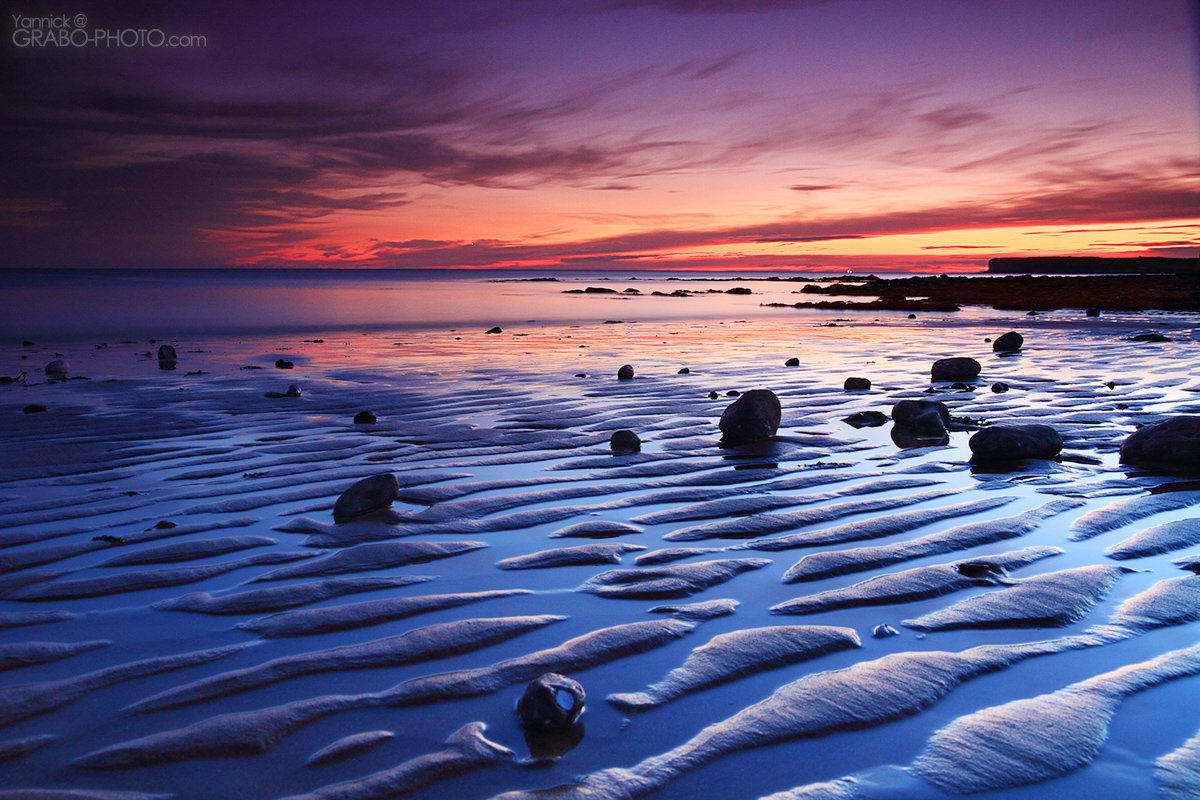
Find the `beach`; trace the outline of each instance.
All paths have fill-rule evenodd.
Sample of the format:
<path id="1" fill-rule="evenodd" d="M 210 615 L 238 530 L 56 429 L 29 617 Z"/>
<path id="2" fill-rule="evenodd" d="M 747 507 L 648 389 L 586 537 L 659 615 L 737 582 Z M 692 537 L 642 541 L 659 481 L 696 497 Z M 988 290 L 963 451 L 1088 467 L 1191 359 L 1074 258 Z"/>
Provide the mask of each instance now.
<path id="1" fill-rule="evenodd" d="M 206 301 L 171 283 L 129 304 L 52 317 L 44 285 L 27 284 L 0 350 L 0 426 L 5 453 L 0 471 L 0 796 L 20 788 L 82 792 L 44 797 L 333 798 L 643 797 L 670 798 L 856 797 L 1153 798 L 1197 773 L 1197 537 L 1200 485 L 1192 475 L 1121 464 L 1120 445 L 1141 426 L 1200 411 L 1200 331 L 1194 311 L 1120 310 L 1089 317 L 1082 306 L 949 312 L 799 309 L 800 283 L 563 275 L 556 283 L 490 276 L 418 285 L 356 275 L 300 289 L 268 276 L 243 282 L 225 317 L 171 311 Z M 550 671 L 580 682 L 587 706 L 574 729 L 528 736 L 514 710 L 528 682 Z M 1047 424 L 1064 440 L 1057 457 L 973 464 L 969 438 L 989 426 Z M 771 390 L 783 408 L 776 435 L 756 444 L 721 446 L 720 417 L 750 390 Z M 907 400 L 944 402 L 952 416 L 944 440 L 907 440 L 891 421 L 857 428 L 845 419 Z M 393 474 L 399 496 L 384 509 L 336 524 L 334 503 L 357 480 Z M 977 378 L 931 382 L 931 364 L 955 356 L 980 362 Z M 1024 337 L 1019 350 L 994 352 L 995 339 L 1013 330 Z M 641 450 L 613 451 L 611 436 L 633 430 Z M 65 286 L 69 309 L 84 307 L 88 290 Z M 848 377 L 868 378 L 869 389 L 846 390 Z"/>

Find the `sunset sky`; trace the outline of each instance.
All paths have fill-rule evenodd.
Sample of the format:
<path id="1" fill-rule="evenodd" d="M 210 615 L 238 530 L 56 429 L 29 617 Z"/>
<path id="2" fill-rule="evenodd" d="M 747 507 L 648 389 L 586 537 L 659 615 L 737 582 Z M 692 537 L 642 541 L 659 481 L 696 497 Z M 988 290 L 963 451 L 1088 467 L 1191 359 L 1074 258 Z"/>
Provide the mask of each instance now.
<path id="1" fill-rule="evenodd" d="M 1195 256 L 1200 250 L 1200 131 L 1196 4 L 1187 0 L 945 0 L 937 3 L 878 0 L 558 0 L 345 3 L 38 2 L 8 5 L 3 23 L 3 168 L 0 172 L 0 267 L 209 267 L 232 266 L 800 269 L 976 269 L 992 256 L 1054 254 Z M 204 40 L 190 47 L 32 44 L 32 29 L 55 16 L 77 43 L 99 31 L 147 30 Z"/>

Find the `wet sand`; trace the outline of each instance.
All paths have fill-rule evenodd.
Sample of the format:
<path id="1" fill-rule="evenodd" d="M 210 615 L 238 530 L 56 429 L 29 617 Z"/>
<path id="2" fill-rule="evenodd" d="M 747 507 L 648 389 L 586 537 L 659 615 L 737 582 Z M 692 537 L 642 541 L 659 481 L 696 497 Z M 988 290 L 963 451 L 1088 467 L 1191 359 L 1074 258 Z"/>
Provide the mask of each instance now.
<path id="1" fill-rule="evenodd" d="M 980 791 L 1002 798 L 1150 798 L 1194 780 L 1200 595 L 1194 574 L 1200 494 L 1197 478 L 1121 467 L 1117 448 L 1136 427 L 1175 414 L 1200 414 L 1200 334 L 1194 314 L 1134 313 L 1088 318 L 1079 310 L 1038 314 L 852 314 L 850 319 L 791 317 L 785 308 L 776 319 L 612 324 L 480 324 L 472 328 L 211 336 L 160 342 L 52 341 L 0 347 L 0 373 L 27 377 L 0 387 L 0 799 L 21 788 L 82 792 L 30 796 L 239 798 L 338 797 L 490 798 L 498 795 L 567 797 L 756 798 L 771 796 L 926 798 Z M 528 741 L 513 710 L 527 682 L 547 670 L 569 675 L 588 692 L 580 728 Z M 1060 458 L 985 468 L 970 464 L 969 436 L 979 423 L 1050 424 L 1066 443 Z M 892 440 L 892 425 L 856 428 L 843 421 L 858 411 L 888 412 L 899 399 L 942 399 L 957 419 L 946 445 L 905 449 Z M 722 449 L 716 422 L 736 391 L 772 389 L 784 407 L 778 436 L 764 444 Z M 335 525 L 333 503 L 357 479 L 394 473 L 401 489 L 390 511 Z M 931 362 L 953 355 L 978 359 L 983 373 L 965 389 L 928 381 Z M 1019 354 L 995 355 L 987 341 L 1015 329 L 1026 338 Z M 622 428 L 639 434 L 640 453 L 613 454 L 608 438 Z M 1047 748 L 1038 719 L 1080 734 Z M 48 380 L 42 369 L 57 358 L 71 362 L 67 380 Z M 153 357 L 162 343 L 177 348 L 174 367 Z M 871 379 L 869 391 L 844 391 L 849 376 Z M 1151 331 L 1170 341 L 1129 341 Z"/>

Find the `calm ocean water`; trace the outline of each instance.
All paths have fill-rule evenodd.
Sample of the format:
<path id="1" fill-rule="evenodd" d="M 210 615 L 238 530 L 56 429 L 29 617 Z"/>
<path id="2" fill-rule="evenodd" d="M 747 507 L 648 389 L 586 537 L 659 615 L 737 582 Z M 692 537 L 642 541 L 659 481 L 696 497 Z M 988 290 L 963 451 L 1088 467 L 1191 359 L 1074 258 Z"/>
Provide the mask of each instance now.
<path id="1" fill-rule="evenodd" d="M 796 303 L 802 283 L 786 280 L 792 273 L 779 273 L 777 282 L 762 276 L 704 273 L 612 273 L 422 270 L 409 271 L 291 270 L 228 269 L 219 270 L 0 270 L 6 309 L 0 320 L 0 336 L 19 339 L 139 336 L 303 330 L 370 330 L 420 327 L 491 326 L 517 322 L 592 323 L 610 320 L 657 322 L 686 319 L 780 318 L 830 313 L 764 307 L 765 302 Z M 618 294 L 563 294 L 589 285 L 614 289 Z M 655 291 L 670 293 L 680 289 L 691 291 L 690 297 L 650 296 Z M 751 289 L 752 294 L 730 295 L 725 292 L 736 285 Z M 626 288 L 637 288 L 642 296 L 624 295 Z M 529 279 L 554 276 L 555 281 Z"/>

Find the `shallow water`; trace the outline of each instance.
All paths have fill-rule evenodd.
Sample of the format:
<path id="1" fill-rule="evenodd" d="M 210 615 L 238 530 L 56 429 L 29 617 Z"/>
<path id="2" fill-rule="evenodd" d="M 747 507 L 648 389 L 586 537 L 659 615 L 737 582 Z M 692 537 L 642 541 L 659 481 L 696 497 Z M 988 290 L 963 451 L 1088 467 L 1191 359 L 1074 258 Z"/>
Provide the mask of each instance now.
<path id="1" fill-rule="evenodd" d="M 525 758 L 530 752 L 513 711 L 524 680 L 468 697 L 393 709 L 362 702 L 299 727 L 258 754 L 176 759 L 124 770 L 87 770 L 71 762 L 98 751 L 213 719 L 331 695 L 365 697 L 413 679 L 517 659 L 599 629 L 665 618 L 651 608 L 727 598 L 739 602 L 734 613 L 698 622 L 682 637 L 570 673 L 589 694 L 580 744 L 552 764 L 495 763 L 415 791 L 414 797 L 477 798 L 554 786 L 609 768 L 633 768 L 805 676 L 898 653 L 1041 641 L 1085 632 L 1161 580 L 1186 576 L 1171 560 L 1196 548 L 1119 561 L 1105 557 L 1104 550 L 1153 526 L 1198 516 L 1200 504 L 1155 510 L 1083 540 L 1074 525 L 1092 512 L 1182 481 L 1120 468 L 1116 448 L 1136 425 L 1173 413 L 1200 413 L 1196 316 L 1146 313 L 1087 319 L 1077 309 L 1029 317 L 988 311 L 938 315 L 833 316 L 758 307 L 761 297 L 634 298 L 582 297 L 540 284 L 506 284 L 535 295 L 554 321 L 522 322 L 541 313 L 470 308 L 467 327 L 436 310 L 437 327 L 410 318 L 398 329 L 375 304 L 361 321 L 338 311 L 301 325 L 312 305 L 255 333 L 241 307 L 237 334 L 181 323 L 172 337 L 180 359 L 167 371 L 150 355 L 159 343 L 98 328 L 51 330 L 27 348 L 8 341 L 0 350 L 0 374 L 29 373 L 27 383 L 0 385 L 0 566 L 0 614 L 69 611 L 73 619 L 0 629 L 0 643 L 110 641 L 112 645 L 0 673 L 0 688 L 67 679 L 139 661 L 233 645 L 246 647 L 213 661 L 104 683 L 65 705 L 0 729 L 0 743 L 48 734 L 58 738 L 0 764 L 4 786 L 136 791 L 194 798 L 277 798 L 364 777 L 445 748 L 444 739 L 472 721 L 486 722 L 486 737 Z M 1046 692 L 1198 643 L 1195 621 L 1041 657 L 969 680 L 920 713 L 873 727 L 753 747 L 688 771 L 651 792 L 659 798 L 752 798 L 858 773 L 874 797 L 933 797 L 937 791 L 906 771 L 933 734 L 961 716 Z M 430 576 L 433 580 L 330 597 L 295 609 L 333 608 L 387 599 L 508 589 L 530 590 L 363 626 L 305 636 L 265 638 L 237 625 L 279 611 L 218 615 L 154 609 L 153 604 L 201 591 L 217 596 L 292 583 L 250 581 L 292 563 L 251 565 L 189 583 L 70 599 L 36 601 L 34 588 L 107 576 L 221 564 L 269 553 L 303 553 L 307 536 L 324 532 L 368 540 L 399 534 L 399 541 L 485 541 L 487 547 L 436 560 L 334 577 Z M 801 616 L 770 614 L 771 606 L 904 570 L 1042 546 L 1064 550 L 1013 572 L 1015 580 L 1102 563 L 1132 567 L 1080 620 L 1058 629 L 972 628 L 921 634 L 900 624 L 1005 586 L 980 586 L 916 602 L 850 607 Z M 195 681 L 285 657 L 381 640 L 442 622 L 547 614 L 568 618 L 476 650 L 425 662 L 310 674 L 177 708 L 130 715 L 124 707 Z M 1155 797 L 1154 763 L 1200 730 L 1196 677 L 1182 677 L 1124 700 L 1094 761 L 1061 779 L 992 794 L 1006 798 Z M 719 501 L 770 495 L 783 500 L 754 517 L 813 511 L 848 502 L 898 499 L 897 508 L 818 522 L 774 536 L 827 529 L 873 517 L 1003 496 L 1015 499 L 986 513 L 938 521 L 892 537 L 778 551 L 727 550 L 744 539 L 666 540 L 676 530 L 729 521 Z M 654 685 L 717 634 L 782 624 L 854 628 L 863 645 L 718 684 L 628 717 L 604 698 Z M 1013 472 L 978 472 L 967 462 L 970 431 L 952 431 L 949 446 L 905 451 L 891 441 L 890 427 L 854 429 L 841 421 L 858 410 L 884 411 L 903 398 L 942 398 L 959 417 L 1052 424 L 1067 441 L 1062 461 L 1032 462 Z M 805 583 L 784 584 L 783 575 L 806 554 L 894 545 L 978 521 L 1014 516 L 1064 496 L 1083 501 L 1016 538 Z M 677 599 L 618 599 L 577 591 L 585 581 L 654 550 L 681 545 L 717 549 L 669 564 L 766 557 L 772 563 Z M 731 391 L 770 387 L 782 400 L 784 417 L 775 445 L 720 450 L 716 423 Z M 401 521 L 332 526 L 332 502 L 354 479 L 392 471 L 415 500 L 393 504 Z M 138 549 L 235 536 L 271 537 L 278 544 L 196 560 L 102 567 L 101 562 Z M 614 563 L 504 571 L 497 561 L 594 541 L 646 546 Z M 930 362 L 951 355 L 975 356 L 984 366 L 977 390 L 926 394 Z M 360 756 L 311 768 L 305 760 L 339 738 L 381 729 L 397 734 Z M 550 538 L 568 525 L 597 520 L 631 523 L 642 530 L 607 539 Z M 926 478 L 932 485 L 801 502 L 875 481 Z M 1014 328 L 1026 336 L 1020 356 L 996 357 L 984 341 Z M 643 440 L 642 456 L 612 455 L 608 435 L 627 426 Z M 70 360 L 73 380 L 48 382 L 40 369 L 56 357 Z M 648 522 L 645 515 L 687 508 L 712 518 Z M 1124 337 L 1149 330 L 1167 332 L 1169 344 L 1131 344 Z M 658 301 L 689 304 L 691 316 L 663 319 Z M 814 474 L 842 479 L 797 490 L 785 482 Z M 850 375 L 870 378 L 871 392 L 843 392 Z M 375 426 L 351 423 L 363 408 L 379 415 Z M 901 635 L 875 640 L 871 630 L 890 623 Z M 298 398 L 264 398 L 292 384 L 303 392 Z M 169 320 L 141 319 L 133 328 L 164 330 Z M 632 382 L 614 378 L 626 362 L 637 370 Z M 987 391 L 998 380 L 1012 387 L 1002 395 Z M 34 402 L 48 411 L 22 414 Z"/>

